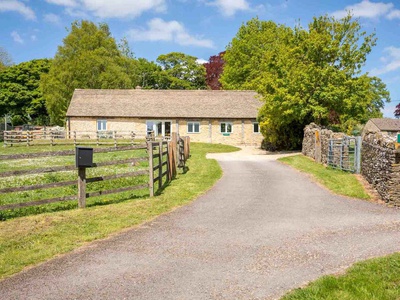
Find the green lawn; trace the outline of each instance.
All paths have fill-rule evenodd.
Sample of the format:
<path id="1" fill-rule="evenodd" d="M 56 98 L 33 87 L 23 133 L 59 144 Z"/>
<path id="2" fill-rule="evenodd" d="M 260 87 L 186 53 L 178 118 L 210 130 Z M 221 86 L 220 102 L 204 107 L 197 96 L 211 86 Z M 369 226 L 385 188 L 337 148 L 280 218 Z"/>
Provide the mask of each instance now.
<path id="1" fill-rule="evenodd" d="M 238 149 L 230 146 L 198 143 L 191 143 L 191 157 L 187 162 L 188 171 L 184 174 L 178 173 L 176 180 L 172 181 L 161 194 L 153 198 L 146 197 L 131 199 L 124 199 L 115 202 L 109 203 L 106 196 L 101 197 L 106 205 L 94 205 L 84 209 L 73 209 L 15 218 L 0 222 L 0 278 L 13 274 L 20 271 L 27 266 L 33 265 L 51 258 L 58 254 L 65 253 L 94 240 L 104 238 L 123 229 L 137 225 L 150 220 L 177 207 L 187 204 L 212 187 L 222 175 L 222 171 L 218 164 L 215 160 L 205 160 L 206 153 L 215 152 L 226 152 L 237 151 Z"/>
<path id="2" fill-rule="evenodd" d="M 348 269 L 345 275 L 339 276 L 325 276 L 301 289 L 296 289 L 285 296 L 280 300 L 320 300 L 318 299 L 330 300 L 400 300 L 400 252 L 393 255 L 381 258 L 373 259 L 358 263 Z"/>
<path id="3" fill-rule="evenodd" d="M 346 274 L 339 276 L 325 276 L 303 288 L 297 289 L 284 296 L 281 300 L 338 300 L 368 300 L 372 299 L 377 300 L 400 300 L 400 253 L 385 257 L 369 260 L 356 264 L 347 270 Z M 302 155 L 299 155 L 280 159 L 279 160 L 290 165 L 303 172 L 310 174 L 319 182 L 337 194 L 364 199 L 369 199 L 369 197 L 355 176 L 352 174 L 325 167 Z"/>
<path id="4" fill-rule="evenodd" d="M 296 155 L 282 158 L 278 160 L 287 164 L 301 171 L 312 175 L 316 180 L 318 182 L 327 187 L 328 189 L 337 194 L 360 199 L 369 199 L 371 198 L 354 174 L 338 170 L 331 168 L 327 168 L 321 164 L 316 163 L 308 157 L 301 155 Z"/>

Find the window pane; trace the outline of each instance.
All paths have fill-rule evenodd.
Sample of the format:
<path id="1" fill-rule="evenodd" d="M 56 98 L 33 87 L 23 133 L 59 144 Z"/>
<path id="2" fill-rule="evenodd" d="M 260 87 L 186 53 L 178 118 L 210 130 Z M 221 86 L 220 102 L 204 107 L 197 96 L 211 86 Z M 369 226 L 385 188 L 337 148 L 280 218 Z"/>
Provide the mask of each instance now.
<path id="1" fill-rule="evenodd" d="M 188 133 L 192 133 L 193 131 L 193 123 L 189 122 L 191 123 L 188 123 Z"/>
<path id="2" fill-rule="evenodd" d="M 153 124 L 155 124 L 151 121 L 148 121 L 146 122 L 147 126 L 147 131 L 148 133 L 152 131 L 153 131 Z"/>
<path id="3" fill-rule="evenodd" d="M 199 129 L 200 123 L 194 123 L 194 132 L 198 133 L 201 131 Z"/>
<path id="4" fill-rule="evenodd" d="M 221 132 L 223 133 L 227 132 L 225 131 L 226 127 L 226 124 L 225 123 L 221 123 Z"/>
<path id="5" fill-rule="evenodd" d="M 165 134 L 166 136 L 170 136 L 171 134 L 171 122 L 165 122 Z"/>
<path id="6" fill-rule="evenodd" d="M 104 120 L 98 120 L 97 123 L 97 129 L 98 131 L 102 131 L 106 130 L 106 121 Z"/>
<path id="7" fill-rule="evenodd" d="M 254 128 L 253 131 L 255 133 L 259 133 L 259 124 L 257 123 L 253 123 Z"/>
<path id="8" fill-rule="evenodd" d="M 232 124 L 228 123 L 227 124 L 227 131 L 225 132 L 231 133 L 232 131 Z"/>
<path id="9" fill-rule="evenodd" d="M 157 122 L 157 129 L 156 136 L 161 136 L 162 134 L 162 122 Z"/>

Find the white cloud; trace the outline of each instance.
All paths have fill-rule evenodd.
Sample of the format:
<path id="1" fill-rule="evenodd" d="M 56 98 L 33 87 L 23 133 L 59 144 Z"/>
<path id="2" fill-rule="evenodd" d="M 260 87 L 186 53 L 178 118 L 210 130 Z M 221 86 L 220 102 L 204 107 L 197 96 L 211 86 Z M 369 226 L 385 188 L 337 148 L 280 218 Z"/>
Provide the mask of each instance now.
<path id="1" fill-rule="evenodd" d="M 371 2 L 368 0 L 362 0 L 361 2 L 353 5 L 346 6 L 344 10 L 335 11 L 331 15 L 337 18 L 341 18 L 346 17 L 349 11 L 354 17 L 372 18 L 377 18 L 385 15 L 394 7 L 393 3 L 375 2 Z"/>
<path id="2" fill-rule="evenodd" d="M 57 24 L 55 25 L 60 25 L 61 23 L 61 19 L 58 15 L 51 13 L 47 14 L 45 14 L 44 17 L 44 21 L 50 23 Z"/>
<path id="3" fill-rule="evenodd" d="M 11 31 L 11 36 L 15 42 L 22 44 L 24 43 L 24 42 L 20 35 L 15 31 L 13 31 L 12 33 Z"/>
<path id="4" fill-rule="evenodd" d="M 379 68 L 374 68 L 370 73 L 371 75 L 376 76 L 390 72 L 400 69 L 400 48 L 397 48 L 392 46 L 384 49 L 384 52 L 388 53 L 387 56 L 382 57 L 381 60 L 383 64 L 383 66 Z"/>
<path id="5" fill-rule="evenodd" d="M 48 3 L 57 5 L 73 7 L 73 6 L 77 6 L 77 1 L 73 0 L 44 0 Z"/>
<path id="6" fill-rule="evenodd" d="M 89 14 L 81 10 L 72 8 L 73 7 L 68 7 L 65 9 L 65 13 L 70 16 L 79 19 L 89 19 L 92 17 Z"/>
<path id="7" fill-rule="evenodd" d="M 387 16 L 387 17 L 389 20 L 396 19 L 400 19 L 400 10 L 396 9 L 397 10 L 392 10 Z"/>
<path id="8" fill-rule="evenodd" d="M 250 6 L 247 0 L 214 0 L 216 1 L 206 3 L 209 5 L 218 7 L 222 15 L 229 17 L 234 15 L 238 11 L 246 10 L 250 10 Z"/>
<path id="9" fill-rule="evenodd" d="M 195 37 L 190 35 L 185 28 L 184 25 L 174 20 L 174 21 L 167 22 L 159 18 L 155 18 L 147 23 L 149 29 L 133 29 L 128 32 L 128 37 L 135 41 L 165 41 L 174 42 L 180 45 L 187 46 L 196 46 L 201 47 L 212 48 L 215 46 L 211 40 Z"/>
<path id="10" fill-rule="evenodd" d="M 207 60 L 200 58 L 196 60 L 197 63 L 202 65 L 203 64 L 208 63 L 208 60 Z"/>
<path id="11" fill-rule="evenodd" d="M 74 16 L 78 13 L 79 14 L 89 12 L 98 17 L 105 18 L 134 18 L 139 16 L 143 13 L 147 11 L 164 12 L 166 9 L 166 0 L 136 0 L 134 1 L 128 0 L 56 0 L 45 0 L 49 3 L 67 7 L 66 12 Z M 78 12 L 71 8 L 79 8 Z"/>
<path id="12" fill-rule="evenodd" d="M 26 19 L 31 20 L 35 20 L 36 16 L 33 10 L 20 1 L 14 0 L 2 0 L 4 1 L 0 1 L 0 12 L 4 12 L 11 11 L 17 12 L 23 15 Z"/>

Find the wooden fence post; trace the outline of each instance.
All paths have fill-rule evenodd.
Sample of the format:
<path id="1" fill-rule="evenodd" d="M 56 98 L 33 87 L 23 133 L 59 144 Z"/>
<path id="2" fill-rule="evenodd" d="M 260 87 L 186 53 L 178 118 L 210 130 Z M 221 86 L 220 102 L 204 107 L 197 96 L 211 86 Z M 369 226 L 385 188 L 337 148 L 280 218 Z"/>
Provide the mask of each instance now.
<path id="1" fill-rule="evenodd" d="M 52 131 L 50 131 L 51 141 L 51 146 L 54 146 L 54 132 Z"/>
<path id="2" fill-rule="evenodd" d="M 27 131 L 26 134 L 26 140 L 27 146 L 30 146 L 29 137 L 29 131 Z"/>
<path id="3" fill-rule="evenodd" d="M 115 131 L 113 131 L 114 145 L 115 148 L 117 148 L 117 132 Z"/>
<path id="4" fill-rule="evenodd" d="M 172 148 L 174 149 L 173 152 L 175 156 L 174 158 L 175 166 L 175 173 L 176 171 L 176 167 L 178 160 L 178 155 L 179 155 L 177 150 L 178 144 L 178 137 L 176 132 L 172 132 L 171 135 Z"/>
<path id="5" fill-rule="evenodd" d="M 131 131 L 131 144 L 133 147 L 134 143 L 135 135 L 134 131 Z"/>
<path id="6" fill-rule="evenodd" d="M 172 139 L 168 144 L 168 162 L 169 174 L 169 180 L 171 180 L 175 178 L 177 170 L 176 167 L 176 146 L 173 142 Z"/>
<path id="7" fill-rule="evenodd" d="M 81 208 L 85 208 L 86 204 L 86 168 L 84 167 L 79 167 L 78 170 L 78 207 Z"/>
<path id="8" fill-rule="evenodd" d="M 150 140 L 147 144 L 147 148 L 149 159 L 149 189 L 150 197 L 153 197 L 154 195 L 154 179 L 153 160 L 153 146 L 151 141 Z"/>
<path id="9" fill-rule="evenodd" d="M 159 191 L 162 187 L 162 177 L 163 171 L 162 173 L 163 156 L 163 140 L 159 141 L 159 176 L 158 185 Z"/>
<path id="10" fill-rule="evenodd" d="M 187 147 L 188 159 L 190 156 L 190 136 L 187 136 Z"/>
<path id="11" fill-rule="evenodd" d="M 74 145 L 76 148 L 76 142 L 77 144 L 76 137 L 76 131 L 73 132 L 74 136 Z"/>
<path id="12" fill-rule="evenodd" d="M 184 137 L 184 150 L 185 162 L 189 157 L 189 137 Z"/>

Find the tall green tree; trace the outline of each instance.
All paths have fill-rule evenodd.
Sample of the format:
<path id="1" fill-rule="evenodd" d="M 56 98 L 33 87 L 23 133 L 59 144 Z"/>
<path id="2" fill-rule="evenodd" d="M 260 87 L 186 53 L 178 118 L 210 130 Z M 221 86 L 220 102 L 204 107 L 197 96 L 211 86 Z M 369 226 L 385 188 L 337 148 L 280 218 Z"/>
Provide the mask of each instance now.
<path id="1" fill-rule="evenodd" d="M 139 58 L 137 61 L 136 72 L 136 76 L 138 85 L 145 89 L 158 89 L 160 85 L 159 86 L 160 77 L 162 77 L 163 71 L 160 65 L 157 64 L 152 61 L 149 61 L 143 58 Z"/>
<path id="2" fill-rule="evenodd" d="M 48 75 L 42 77 L 41 86 L 46 101 L 46 105 L 50 118 L 51 124 L 64 125 L 66 111 L 69 105 L 74 89 L 96 89 L 131 88 L 133 84 L 127 70 L 129 70 L 134 67 L 132 59 L 122 54 L 110 32 L 109 27 L 105 24 L 94 25 L 91 21 L 81 21 L 72 23 L 71 29 L 68 35 L 63 39 L 63 45 L 59 46 Z"/>
<path id="3" fill-rule="evenodd" d="M 48 115 L 46 110 L 44 98 L 39 86 L 41 76 L 49 72 L 51 61 L 47 59 L 37 59 L 21 63 L 17 65 L 11 66 L 0 72 L 0 116 L 4 116 L 6 114 L 10 114 L 13 118 L 14 125 L 25 123 L 32 123 L 38 125 L 46 125 L 48 122 Z"/>
<path id="4" fill-rule="evenodd" d="M 206 73 L 205 68 L 202 64 L 197 63 L 197 58 L 180 52 L 173 52 L 161 55 L 157 58 L 157 62 L 161 67 L 163 69 L 158 72 L 158 89 L 205 89 L 206 87 L 205 77 Z"/>
<path id="5" fill-rule="evenodd" d="M 329 126 L 351 133 L 355 125 L 365 123 L 369 118 L 382 116 L 380 110 L 386 101 L 391 99 L 384 83 L 378 78 L 363 74 L 362 70 L 368 54 L 376 43 L 374 34 L 368 35 L 362 31 L 359 23 L 350 16 L 338 20 L 332 17 L 323 16 L 313 19 L 306 30 L 299 26 L 293 28 L 253 19 L 241 27 L 237 35 L 228 46 L 224 59 L 225 66 L 221 81 L 225 89 L 254 89 L 262 95 L 263 105 L 259 113 L 259 119 L 266 142 L 273 148 L 298 148 L 301 144 L 304 126 L 312 122 L 322 125 Z"/>
<path id="6" fill-rule="evenodd" d="M 7 67 L 12 65 L 13 64 L 12 59 L 9 53 L 2 47 L 0 47 L 0 72 L 6 68 Z"/>

